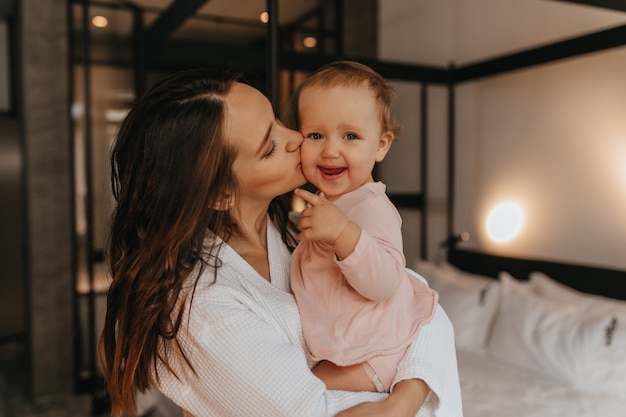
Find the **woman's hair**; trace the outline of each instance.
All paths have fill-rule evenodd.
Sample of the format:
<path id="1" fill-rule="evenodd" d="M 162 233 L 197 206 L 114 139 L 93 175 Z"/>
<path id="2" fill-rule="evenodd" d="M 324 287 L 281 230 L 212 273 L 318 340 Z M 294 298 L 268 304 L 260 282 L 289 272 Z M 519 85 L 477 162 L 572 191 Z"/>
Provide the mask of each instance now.
<path id="1" fill-rule="evenodd" d="M 204 239 L 208 229 L 227 241 L 237 230 L 227 210 L 221 210 L 226 196 L 236 194 L 238 189 L 236 176 L 231 169 L 237 152 L 223 137 L 225 98 L 235 81 L 241 81 L 238 75 L 202 69 L 181 72 L 162 80 L 136 101 L 121 126 L 111 153 L 111 176 L 113 193 L 117 203 L 113 214 L 108 253 L 108 261 L 113 280 L 108 291 L 106 319 L 100 341 L 99 356 L 110 395 L 113 415 L 135 411 L 135 392 L 146 390 L 157 376 L 157 361 L 161 361 L 169 368 L 167 350 L 173 348 L 182 351 L 177 338 L 187 300 L 180 295 L 184 282 L 192 275 L 194 288 L 205 265 L 220 267 L 218 239 Z M 288 212 L 277 197 L 270 205 L 269 214 L 283 232 L 283 240 L 292 248 L 295 242 L 288 234 Z"/>
<path id="2" fill-rule="evenodd" d="M 358 86 L 365 84 L 374 94 L 378 105 L 381 124 L 383 131 L 390 131 L 397 135 L 401 130 L 400 126 L 392 121 L 391 114 L 391 105 L 395 92 L 393 88 L 389 85 L 381 75 L 368 66 L 354 61 L 335 61 L 320 68 L 298 85 L 293 94 L 283 116 L 284 122 L 288 127 L 299 130 L 299 99 L 302 91 L 310 87 L 317 87 L 330 88 L 340 86 Z"/>

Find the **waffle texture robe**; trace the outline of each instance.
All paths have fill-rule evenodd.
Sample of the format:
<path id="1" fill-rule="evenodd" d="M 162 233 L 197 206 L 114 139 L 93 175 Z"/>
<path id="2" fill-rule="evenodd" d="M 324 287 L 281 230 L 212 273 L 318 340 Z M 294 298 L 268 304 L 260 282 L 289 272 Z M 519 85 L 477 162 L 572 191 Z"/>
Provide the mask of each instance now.
<path id="1" fill-rule="evenodd" d="M 364 392 L 327 391 L 323 382 L 309 372 L 313 364 L 307 358 L 297 306 L 290 289 L 290 254 L 273 223 L 268 219 L 267 237 L 271 282 L 267 281 L 230 247 L 224 244 L 219 254 L 222 263 L 215 278 L 213 268 L 207 267 L 200 277 L 192 302 L 187 301 L 179 335 L 180 343 L 195 372 L 191 371 L 179 351 L 171 345 L 163 352 L 169 358 L 172 372 L 159 362 L 157 366 L 158 379 L 157 388 L 184 410 L 185 416 L 206 417 L 233 417 L 252 416 L 275 417 L 312 417 L 333 416 L 340 411 L 365 401 L 381 401 L 387 394 Z M 398 367 L 395 380 L 421 378 L 432 390 L 417 416 L 462 417 L 461 398 L 452 324 L 439 306 L 431 322 L 424 326 Z M 193 291 L 191 279 L 183 294 L 190 295 Z"/>

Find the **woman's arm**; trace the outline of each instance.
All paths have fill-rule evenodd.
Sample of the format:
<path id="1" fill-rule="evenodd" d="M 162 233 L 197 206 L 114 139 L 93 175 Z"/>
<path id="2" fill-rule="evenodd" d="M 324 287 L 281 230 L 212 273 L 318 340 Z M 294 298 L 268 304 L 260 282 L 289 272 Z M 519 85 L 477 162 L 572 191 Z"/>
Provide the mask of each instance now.
<path id="1" fill-rule="evenodd" d="M 387 399 L 377 403 L 367 402 L 356 405 L 338 414 L 337 417 L 400 416 L 449 417 L 463 417 L 460 386 L 459 382 L 452 325 L 442 308 L 438 306 L 434 317 L 429 323 L 423 326 L 398 367 L 395 386 Z"/>
<path id="2" fill-rule="evenodd" d="M 399 365 L 392 392 L 387 399 L 379 402 L 365 402 L 354 406 L 338 414 L 337 417 L 396 416 L 463 417 L 460 386 L 459 382 L 454 342 L 453 329 L 450 321 L 441 307 L 438 305 L 434 317 L 430 322 L 423 326 Z"/>
<path id="3" fill-rule="evenodd" d="M 367 402 L 359 404 L 340 413 L 337 417 L 376 416 L 415 416 L 419 409 L 419 416 L 462 417 L 462 407 L 460 387 L 459 383 L 452 325 L 442 308 L 438 306 L 434 317 L 428 324 L 424 325 L 403 359 L 399 365 L 392 393 L 388 398 L 380 402 Z"/>
<path id="4" fill-rule="evenodd" d="M 409 347 L 407 353 L 398 366 L 395 382 L 410 379 L 421 379 L 426 383 L 431 392 L 420 411 L 420 415 L 435 415 L 439 417 L 462 417 L 462 404 L 454 337 L 453 326 L 442 307 L 438 305 L 434 315 L 430 322 L 422 326 L 416 338 Z M 423 279 L 412 270 L 407 271 L 417 279 Z"/>
<path id="5" fill-rule="evenodd" d="M 398 382 L 395 386 L 394 390 L 387 399 L 379 402 L 364 402 L 339 413 L 336 417 L 382 417 L 386 416 L 401 417 L 415 417 L 424 403 L 430 390 L 427 384 L 423 381 L 419 379 L 407 379 Z"/>

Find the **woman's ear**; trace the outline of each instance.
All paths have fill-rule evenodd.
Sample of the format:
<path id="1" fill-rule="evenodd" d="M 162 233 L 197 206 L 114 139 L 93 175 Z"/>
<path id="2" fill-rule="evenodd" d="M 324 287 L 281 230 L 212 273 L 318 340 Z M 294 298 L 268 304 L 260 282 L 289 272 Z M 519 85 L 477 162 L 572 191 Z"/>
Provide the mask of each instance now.
<path id="1" fill-rule="evenodd" d="M 381 162 L 385 157 L 395 137 L 394 133 L 390 131 L 385 131 L 379 140 L 379 145 L 376 156 L 376 162 Z"/>
<path id="2" fill-rule="evenodd" d="M 217 211 L 226 211 L 231 209 L 234 205 L 234 197 L 231 195 L 224 195 L 223 198 L 218 201 L 212 208 Z"/>

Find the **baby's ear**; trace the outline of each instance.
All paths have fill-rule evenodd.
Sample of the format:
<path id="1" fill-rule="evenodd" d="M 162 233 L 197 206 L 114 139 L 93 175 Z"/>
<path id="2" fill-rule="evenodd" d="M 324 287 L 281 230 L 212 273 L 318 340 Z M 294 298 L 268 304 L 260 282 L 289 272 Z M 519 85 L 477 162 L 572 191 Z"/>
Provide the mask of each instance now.
<path id="1" fill-rule="evenodd" d="M 378 150 L 376 156 L 376 162 L 381 162 L 385 157 L 395 137 L 394 133 L 390 131 L 385 131 L 379 140 L 379 145 Z"/>

